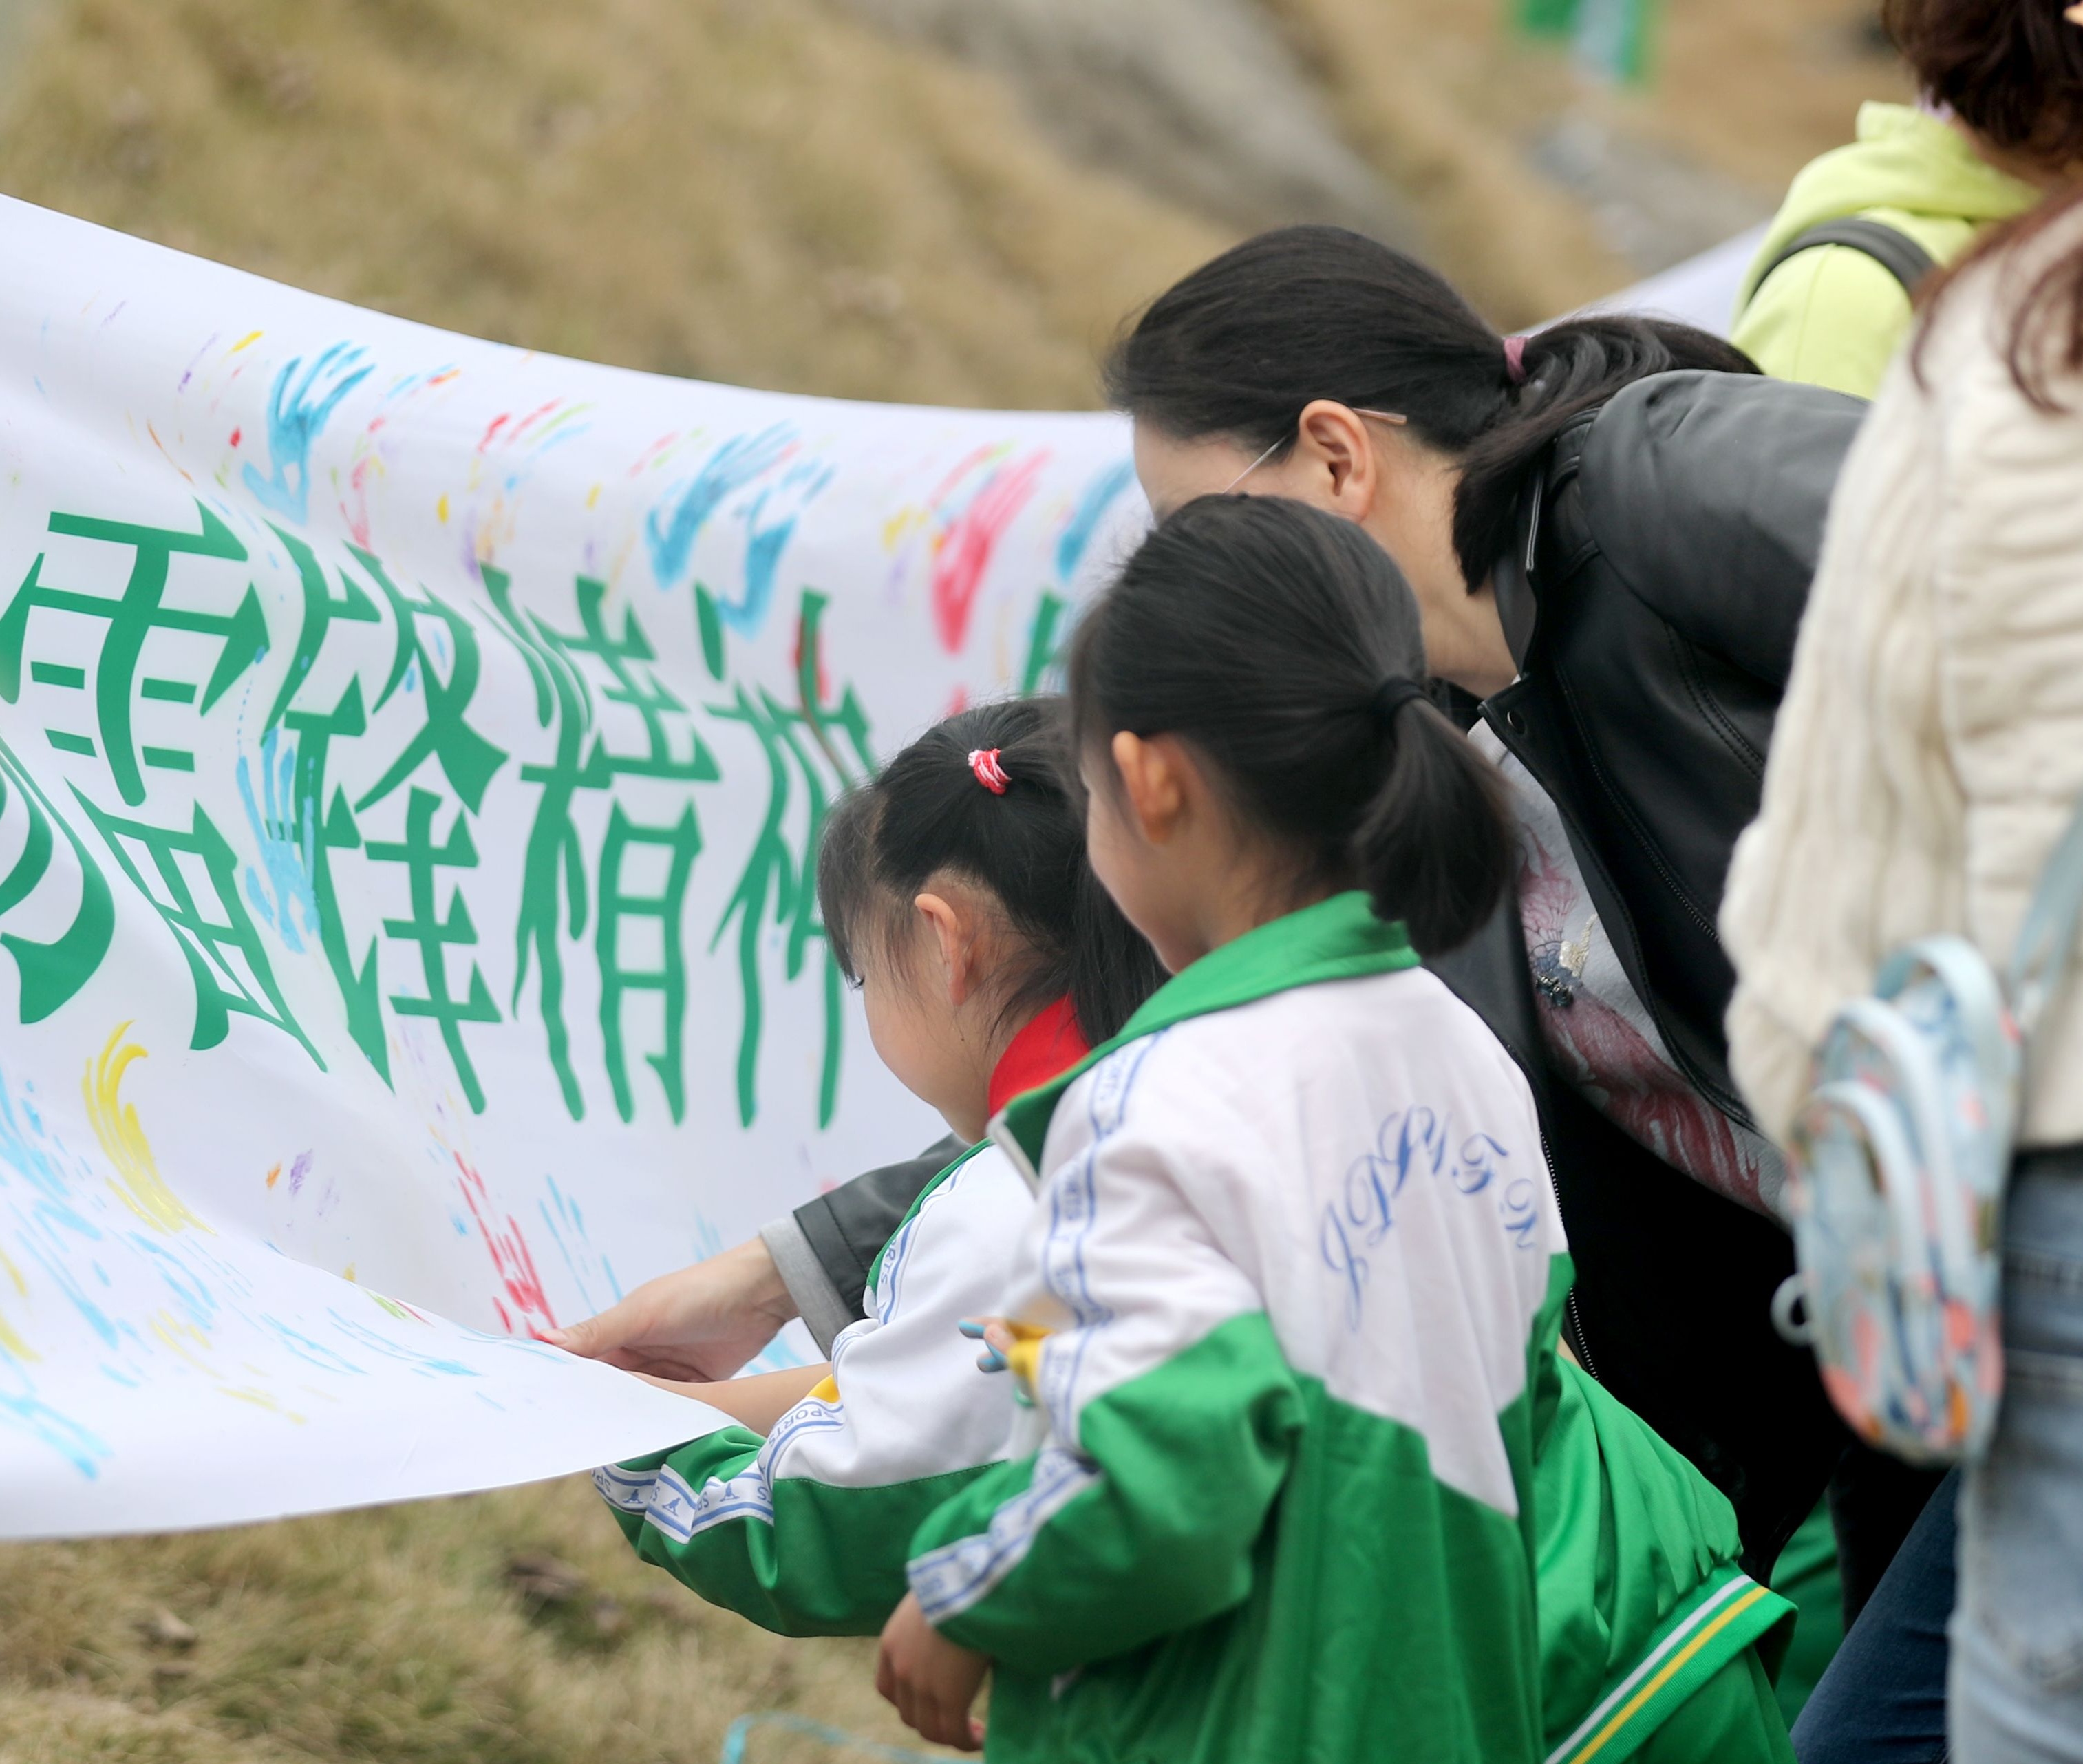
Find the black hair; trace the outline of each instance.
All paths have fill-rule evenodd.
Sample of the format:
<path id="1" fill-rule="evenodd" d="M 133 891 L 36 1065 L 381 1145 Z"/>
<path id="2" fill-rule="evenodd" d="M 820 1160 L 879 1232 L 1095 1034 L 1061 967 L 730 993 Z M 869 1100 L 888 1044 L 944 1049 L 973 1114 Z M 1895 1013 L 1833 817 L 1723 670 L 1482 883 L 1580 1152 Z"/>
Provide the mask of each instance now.
<path id="1" fill-rule="evenodd" d="M 1181 441 L 1227 435 L 1253 455 L 1294 441 L 1302 410 L 1318 398 L 1404 415 L 1413 435 L 1460 464 L 1452 538 L 1470 588 L 1481 586 L 1510 543 L 1519 497 L 1549 446 L 1569 422 L 1638 379 L 1678 368 L 1756 374 L 1756 364 L 1730 343 L 1684 324 L 1616 314 L 1566 319 L 1523 338 L 1523 383 L 1514 382 L 1502 339 L 1443 278 L 1415 260 L 1363 235 L 1335 226 L 1282 227 L 1245 240 L 1187 276 L 1152 303 L 1115 345 L 1104 373 L 1113 405 Z"/>
<path id="2" fill-rule="evenodd" d="M 1414 945 L 1428 954 L 1457 946 L 1485 921 L 1511 878 L 1516 846 L 1500 774 L 1424 696 L 1425 658 L 1416 600 L 1389 556 L 1356 525 L 1284 498 L 1220 495 L 1190 501 L 1154 531 L 1081 620 L 1069 661 L 1071 711 L 1079 747 L 1102 752 L 1115 732 L 1173 735 L 1188 743 L 1244 825 L 1295 856 L 1297 886 L 1363 886 L 1381 917 L 1403 920 Z"/>
<path id="3" fill-rule="evenodd" d="M 1081 797 L 1076 795 L 1063 700 L 1042 696 L 982 704 L 942 721 L 904 748 L 875 776 L 842 797 L 826 822 L 817 861 L 817 892 L 826 939 L 841 971 L 857 984 L 863 945 L 887 948 L 911 916 L 911 903 L 934 875 L 950 872 L 991 892 L 1032 958 L 1003 983 L 999 1009 L 1007 1020 L 1068 994 L 1084 1038 L 1094 1047 L 1111 1038 L 1165 977 L 1154 950 L 1125 919 L 1091 872 L 1086 857 Z M 970 755 L 996 749 L 1005 789 L 996 794 L 976 775 Z"/>

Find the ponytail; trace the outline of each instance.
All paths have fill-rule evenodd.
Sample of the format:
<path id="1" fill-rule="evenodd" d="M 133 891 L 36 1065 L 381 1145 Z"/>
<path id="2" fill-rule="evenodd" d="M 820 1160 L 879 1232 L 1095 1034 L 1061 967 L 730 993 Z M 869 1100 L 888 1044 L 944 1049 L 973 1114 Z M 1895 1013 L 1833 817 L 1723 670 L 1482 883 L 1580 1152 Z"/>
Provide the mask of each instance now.
<path id="1" fill-rule="evenodd" d="M 1337 226 L 1301 225 L 1261 234 L 1219 256 L 1158 298 L 1117 345 L 1105 370 L 1107 392 L 1114 406 L 1180 441 L 1228 436 L 1252 455 L 1292 446 L 1302 410 L 1318 398 L 1404 415 L 1414 437 L 1461 465 L 1452 531 L 1461 569 L 1472 589 L 1483 583 L 1510 544 L 1519 497 L 1551 443 L 1569 422 L 1642 377 L 1680 368 L 1756 374 L 1755 364 L 1729 343 L 1685 325 L 1621 315 L 1594 315 L 1565 320 L 1527 336 L 1515 359 L 1503 340 L 1445 280 L 1422 264 L 1365 236 Z"/>
<path id="2" fill-rule="evenodd" d="M 828 944 L 843 973 L 858 982 L 863 947 L 887 947 L 910 920 L 912 902 L 936 874 L 953 873 L 989 891 L 997 900 L 1026 958 L 1001 977 L 999 1010 L 1008 1021 L 1068 995 L 1084 1038 L 1093 1047 L 1113 1036 L 1164 977 L 1154 952 L 1101 889 L 1086 862 L 1081 803 L 1073 795 L 1066 721 L 1060 698 L 1037 697 L 981 704 L 941 721 L 904 749 L 873 778 L 843 797 L 826 822 L 818 856 L 817 894 Z"/>
<path id="3" fill-rule="evenodd" d="M 1363 886 L 1383 917 L 1401 920 L 1418 950 L 1433 954 L 1457 946 L 1483 924 L 1510 880 L 1515 848 L 1501 778 L 1429 700 L 1418 607 L 1389 556 L 1358 527 L 1285 499 L 1219 495 L 1190 502 L 1152 533 L 1081 620 L 1070 658 L 1071 720 L 1080 751 L 1103 751 L 1115 731 L 1174 734 L 1191 746 L 1244 824 L 1288 858 L 1296 889 Z"/>
<path id="4" fill-rule="evenodd" d="M 1522 352 L 1525 384 L 1494 421 L 1456 452 L 1461 474 L 1456 493 L 1452 533 L 1457 556 L 1472 589 L 1483 582 L 1511 543 L 1520 499 L 1554 441 L 1574 420 L 1600 407 L 1633 382 L 1667 371 L 1689 369 L 1755 374 L 1759 371 L 1747 355 L 1719 338 L 1684 324 L 1618 314 L 1595 314 L 1563 320 L 1525 337 Z"/>
<path id="5" fill-rule="evenodd" d="M 1388 759 L 1379 786 L 1362 813 L 1352 843 L 1355 869 L 1381 917 L 1403 920 L 1414 946 L 1429 954 L 1452 949 L 1467 940 L 1485 920 L 1511 875 L 1515 850 L 1502 779 L 1496 770 L 1429 700 L 1406 704 L 1397 713 L 1388 738 Z"/>

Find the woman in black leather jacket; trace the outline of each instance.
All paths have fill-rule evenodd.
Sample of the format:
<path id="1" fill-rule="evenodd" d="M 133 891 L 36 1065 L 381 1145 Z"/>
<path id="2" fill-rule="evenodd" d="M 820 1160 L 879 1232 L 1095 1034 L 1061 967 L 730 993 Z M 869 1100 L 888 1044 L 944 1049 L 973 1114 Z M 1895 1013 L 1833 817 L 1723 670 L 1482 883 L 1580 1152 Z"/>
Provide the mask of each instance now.
<path id="1" fill-rule="evenodd" d="M 1734 982 L 1714 927 L 1731 847 L 1756 810 L 1760 779 L 1836 472 L 1865 407 L 1842 396 L 1763 379 L 1732 347 L 1690 328 L 1619 316 L 1583 317 L 1507 342 L 1423 265 L 1342 229 L 1300 226 L 1250 239 L 1185 278 L 1145 312 L 1109 364 L 1109 391 L 1134 420 L 1137 472 L 1158 516 L 1198 495 L 1224 490 L 1295 497 L 1358 522 L 1396 558 L 1420 601 L 1431 670 L 1454 689 L 1519 793 L 1526 856 L 1519 899 L 1466 947 L 1430 963 L 1484 1017 L 1524 1068 L 1540 1106 L 1578 1275 L 1569 1338 L 1578 1360 L 1701 1468 L 1735 1504 L 1751 1570 L 1762 1573 L 1818 1499 L 1850 1441 L 1822 1394 L 1810 1358 L 1773 1333 L 1768 1302 L 1793 1259 L 1772 1208 L 1780 1172 L 1730 1083 L 1721 1020 Z M 857 1305 L 861 1276 L 919 1187 L 944 1161 L 940 1149 L 817 1200 L 764 1233 L 769 1258 L 747 1246 L 730 1275 L 783 1314 L 798 1308 L 826 1327 Z M 682 1276 L 601 1319 L 590 1348 L 652 1370 L 640 1344 L 696 1341 L 724 1289 Z M 1852 1584 L 1870 1585 L 1920 1504 L 1921 1484 L 1851 1540 Z"/>

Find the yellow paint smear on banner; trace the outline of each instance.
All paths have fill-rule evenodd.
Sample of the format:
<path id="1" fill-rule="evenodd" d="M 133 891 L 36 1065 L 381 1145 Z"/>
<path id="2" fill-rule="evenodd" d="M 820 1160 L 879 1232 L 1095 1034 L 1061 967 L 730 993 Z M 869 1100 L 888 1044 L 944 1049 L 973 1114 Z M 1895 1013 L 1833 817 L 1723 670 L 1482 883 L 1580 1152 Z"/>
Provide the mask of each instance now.
<path id="1" fill-rule="evenodd" d="M 4 1352 L 21 1361 L 33 1361 L 40 1357 L 9 1324 L 4 1314 L 0 1314 L 0 1352 Z M 19 1270 L 3 1251 L 0 1251 L 0 1272 L 4 1272 L 19 1296 L 26 1297 L 28 1293 L 27 1282 Z"/>
<path id="2" fill-rule="evenodd" d="M 296 1425 L 306 1424 L 307 1416 L 285 1407 L 270 1393 L 257 1385 L 235 1385 L 226 1381 L 227 1375 L 210 1360 L 211 1339 L 204 1329 L 163 1309 L 153 1316 L 147 1326 L 151 1334 L 179 1358 L 208 1378 L 220 1395 L 279 1415 Z M 248 1362 L 243 1369 L 264 1378 L 265 1372 Z"/>
<path id="3" fill-rule="evenodd" d="M 82 1092 L 91 1125 L 116 1173 L 111 1186 L 128 1208 L 153 1229 L 170 1233 L 191 1227 L 207 1231 L 210 1229 L 184 1204 L 160 1175 L 133 1104 L 123 1103 L 119 1094 L 123 1077 L 133 1063 L 148 1055 L 146 1049 L 124 1039 L 132 1024 L 126 1021 L 115 1030 L 98 1059 L 90 1063 L 82 1078 Z"/>

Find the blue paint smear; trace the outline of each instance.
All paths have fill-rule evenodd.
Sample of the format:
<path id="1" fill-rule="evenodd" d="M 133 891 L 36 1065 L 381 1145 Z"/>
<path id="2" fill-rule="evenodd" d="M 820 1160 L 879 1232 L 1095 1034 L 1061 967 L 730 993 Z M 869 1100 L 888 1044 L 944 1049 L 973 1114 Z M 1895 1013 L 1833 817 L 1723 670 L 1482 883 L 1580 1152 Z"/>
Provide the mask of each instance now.
<path id="1" fill-rule="evenodd" d="M 606 1308 L 596 1297 L 565 1234 L 567 1225 L 585 1258 L 596 1266 L 611 1296 L 608 1303 L 617 1302 L 624 1296 L 609 1261 L 590 1245 L 581 1210 L 575 1199 L 564 1194 L 552 1175 L 545 1174 L 550 1199 L 539 1203 L 539 1211 L 572 1274 L 582 1301 L 592 1313 Z"/>
<path id="2" fill-rule="evenodd" d="M 1067 582 L 1076 569 L 1105 513 L 1134 480 L 1133 462 L 1122 461 L 1100 473 L 1088 485 L 1058 542 L 1056 562 L 1058 577 Z"/>
<path id="3" fill-rule="evenodd" d="M 328 1308 L 327 1315 L 336 1326 L 353 1341 L 399 1362 L 425 1376 L 439 1375 L 474 1378 L 481 1376 L 475 1369 L 454 1360 L 425 1354 L 391 1341 L 378 1332 L 344 1316 L 336 1309 Z"/>
<path id="4" fill-rule="evenodd" d="M 366 1368 L 288 1326 L 270 1314 L 262 1313 L 258 1320 L 293 1355 L 324 1372 L 361 1376 L 366 1375 Z"/>
<path id="5" fill-rule="evenodd" d="M 688 567 L 695 543 L 708 519 L 729 496 L 769 471 L 785 456 L 794 438 L 791 426 L 777 423 L 756 435 L 733 437 L 720 444 L 692 480 L 673 487 L 661 503 L 645 516 L 645 536 L 654 577 L 661 590 L 674 586 Z"/>
<path id="6" fill-rule="evenodd" d="M 112 1456 L 110 1447 L 98 1436 L 46 1403 L 22 1379 L 13 1390 L 0 1388 L 0 1424 L 10 1425 L 55 1451 L 83 1478 L 98 1479 L 100 1462 Z M 13 1369 L 13 1361 L 0 1356 L 0 1373 Z"/>
<path id="7" fill-rule="evenodd" d="M 215 1295 L 196 1272 L 158 1243 L 142 1233 L 133 1233 L 130 1239 L 132 1247 L 152 1262 L 175 1303 L 192 1325 L 207 1333 L 213 1328 L 219 1305 Z"/>
<path id="8" fill-rule="evenodd" d="M 270 729 L 260 738 L 261 799 L 256 801 L 248 755 L 240 754 L 235 763 L 235 778 L 244 811 L 273 893 L 271 899 L 260 874 L 250 865 L 246 870 L 246 891 L 263 918 L 278 930 L 288 950 L 302 954 L 306 934 L 315 939 L 319 932 L 319 916 L 311 877 L 315 867 L 316 814 L 311 816 L 306 835 L 308 850 L 300 851 L 293 838 L 295 749 L 280 740 L 278 730 Z M 294 903 L 304 923 L 301 936 L 290 910 Z"/>
<path id="9" fill-rule="evenodd" d="M 272 387 L 268 424 L 271 472 L 264 477 L 251 463 L 243 467 L 243 480 L 248 492 L 268 509 L 300 522 L 306 519 L 309 498 L 309 455 L 317 437 L 348 392 L 374 370 L 363 348 L 342 341 L 324 350 L 297 381 L 303 357 L 292 357 L 278 373 Z"/>
<path id="10" fill-rule="evenodd" d="M 801 512 L 828 486 L 835 474 L 835 467 L 807 463 L 793 467 L 774 489 L 762 493 L 744 514 L 748 531 L 743 569 L 745 591 L 737 602 L 719 598 L 716 608 L 722 620 L 741 636 L 750 638 L 758 634 L 772 604 L 780 558 L 794 532 Z M 762 520 L 769 501 L 778 494 L 788 504 L 788 514 L 763 527 Z"/>

